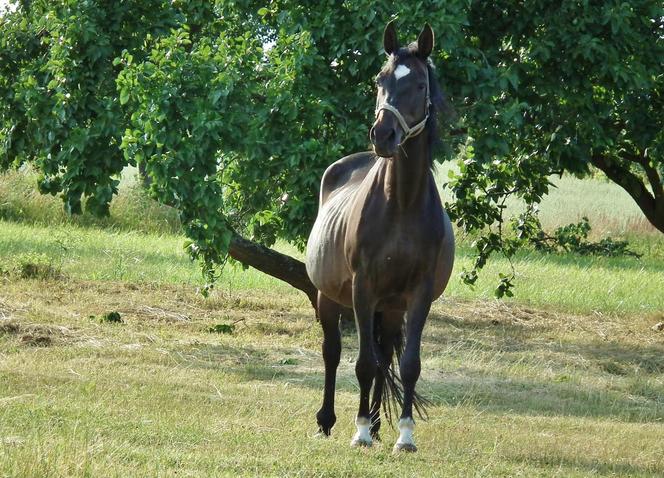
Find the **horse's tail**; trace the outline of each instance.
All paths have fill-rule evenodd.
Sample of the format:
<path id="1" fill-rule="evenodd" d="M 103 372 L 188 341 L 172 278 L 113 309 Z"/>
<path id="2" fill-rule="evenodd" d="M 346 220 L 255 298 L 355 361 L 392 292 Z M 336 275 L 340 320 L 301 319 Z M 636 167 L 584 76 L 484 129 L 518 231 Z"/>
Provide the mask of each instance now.
<path id="1" fill-rule="evenodd" d="M 376 312 L 374 318 L 375 353 L 378 359 L 378 364 L 384 379 L 383 383 L 382 404 L 385 415 L 390 425 L 393 425 L 393 415 L 398 417 L 403 406 L 403 385 L 399 373 L 399 366 L 404 349 L 405 343 L 405 321 L 402 325 L 398 333 L 393 336 L 393 344 L 394 352 L 390 363 L 385 359 L 382 353 L 382 348 L 383 340 L 387 339 L 382 333 L 382 312 Z M 428 417 L 426 407 L 432 403 L 415 391 L 413 399 L 413 405 L 419 417 L 425 421 Z"/>

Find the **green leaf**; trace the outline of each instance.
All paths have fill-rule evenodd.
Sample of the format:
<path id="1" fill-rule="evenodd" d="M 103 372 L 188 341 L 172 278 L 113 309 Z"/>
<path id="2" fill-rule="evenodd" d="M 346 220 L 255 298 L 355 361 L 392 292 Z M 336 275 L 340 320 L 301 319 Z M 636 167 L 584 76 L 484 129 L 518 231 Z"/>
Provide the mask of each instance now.
<path id="1" fill-rule="evenodd" d="M 121 105 L 125 105 L 129 100 L 129 95 L 130 97 L 129 90 L 124 88 L 123 88 L 120 93 L 120 103 Z"/>

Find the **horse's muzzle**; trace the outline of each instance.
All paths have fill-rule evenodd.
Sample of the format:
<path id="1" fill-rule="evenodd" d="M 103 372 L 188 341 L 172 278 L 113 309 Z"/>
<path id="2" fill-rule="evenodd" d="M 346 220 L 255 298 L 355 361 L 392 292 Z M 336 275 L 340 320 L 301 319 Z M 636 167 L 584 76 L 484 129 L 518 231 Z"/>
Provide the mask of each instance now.
<path id="1" fill-rule="evenodd" d="M 400 129 L 393 121 L 385 120 L 382 114 L 379 117 L 371 128 L 369 135 L 375 154 L 382 157 L 391 157 L 395 156 L 402 135 Z"/>

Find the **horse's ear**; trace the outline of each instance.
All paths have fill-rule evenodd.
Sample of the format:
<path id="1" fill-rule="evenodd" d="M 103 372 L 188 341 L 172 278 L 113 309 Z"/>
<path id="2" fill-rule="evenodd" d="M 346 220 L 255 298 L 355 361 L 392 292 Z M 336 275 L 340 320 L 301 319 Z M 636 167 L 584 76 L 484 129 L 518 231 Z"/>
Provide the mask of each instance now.
<path id="1" fill-rule="evenodd" d="M 434 43 L 434 34 L 431 28 L 427 22 L 422 31 L 418 37 L 417 42 L 418 48 L 417 55 L 423 59 L 428 58 L 431 53 L 433 49 Z"/>
<path id="2" fill-rule="evenodd" d="M 387 25 L 384 31 L 384 37 L 383 41 L 385 53 L 388 55 L 390 55 L 398 51 L 399 47 L 395 25 L 392 19 Z"/>

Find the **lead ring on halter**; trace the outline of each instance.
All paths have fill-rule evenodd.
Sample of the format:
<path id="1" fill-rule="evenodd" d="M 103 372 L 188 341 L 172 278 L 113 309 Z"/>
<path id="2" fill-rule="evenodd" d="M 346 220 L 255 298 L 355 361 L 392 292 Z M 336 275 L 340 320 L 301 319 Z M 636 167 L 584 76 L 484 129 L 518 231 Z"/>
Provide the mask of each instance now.
<path id="1" fill-rule="evenodd" d="M 425 116 L 423 120 L 411 127 L 407 123 L 403 116 L 398 109 L 391 105 L 386 101 L 381 104 L 377 104 L 375 111 L 375 118 L 377 118 L 381 110 L 386 110 L 394 114 L 404 132 L 402 143 L 406 141 L 409 138 L 419 135 L 424 129 L 429 116 L 429 110 L 431 103 L 430 99 L 429 78 L 428 66 L 426 66 L 426 88 L 425 111 Z"/>

